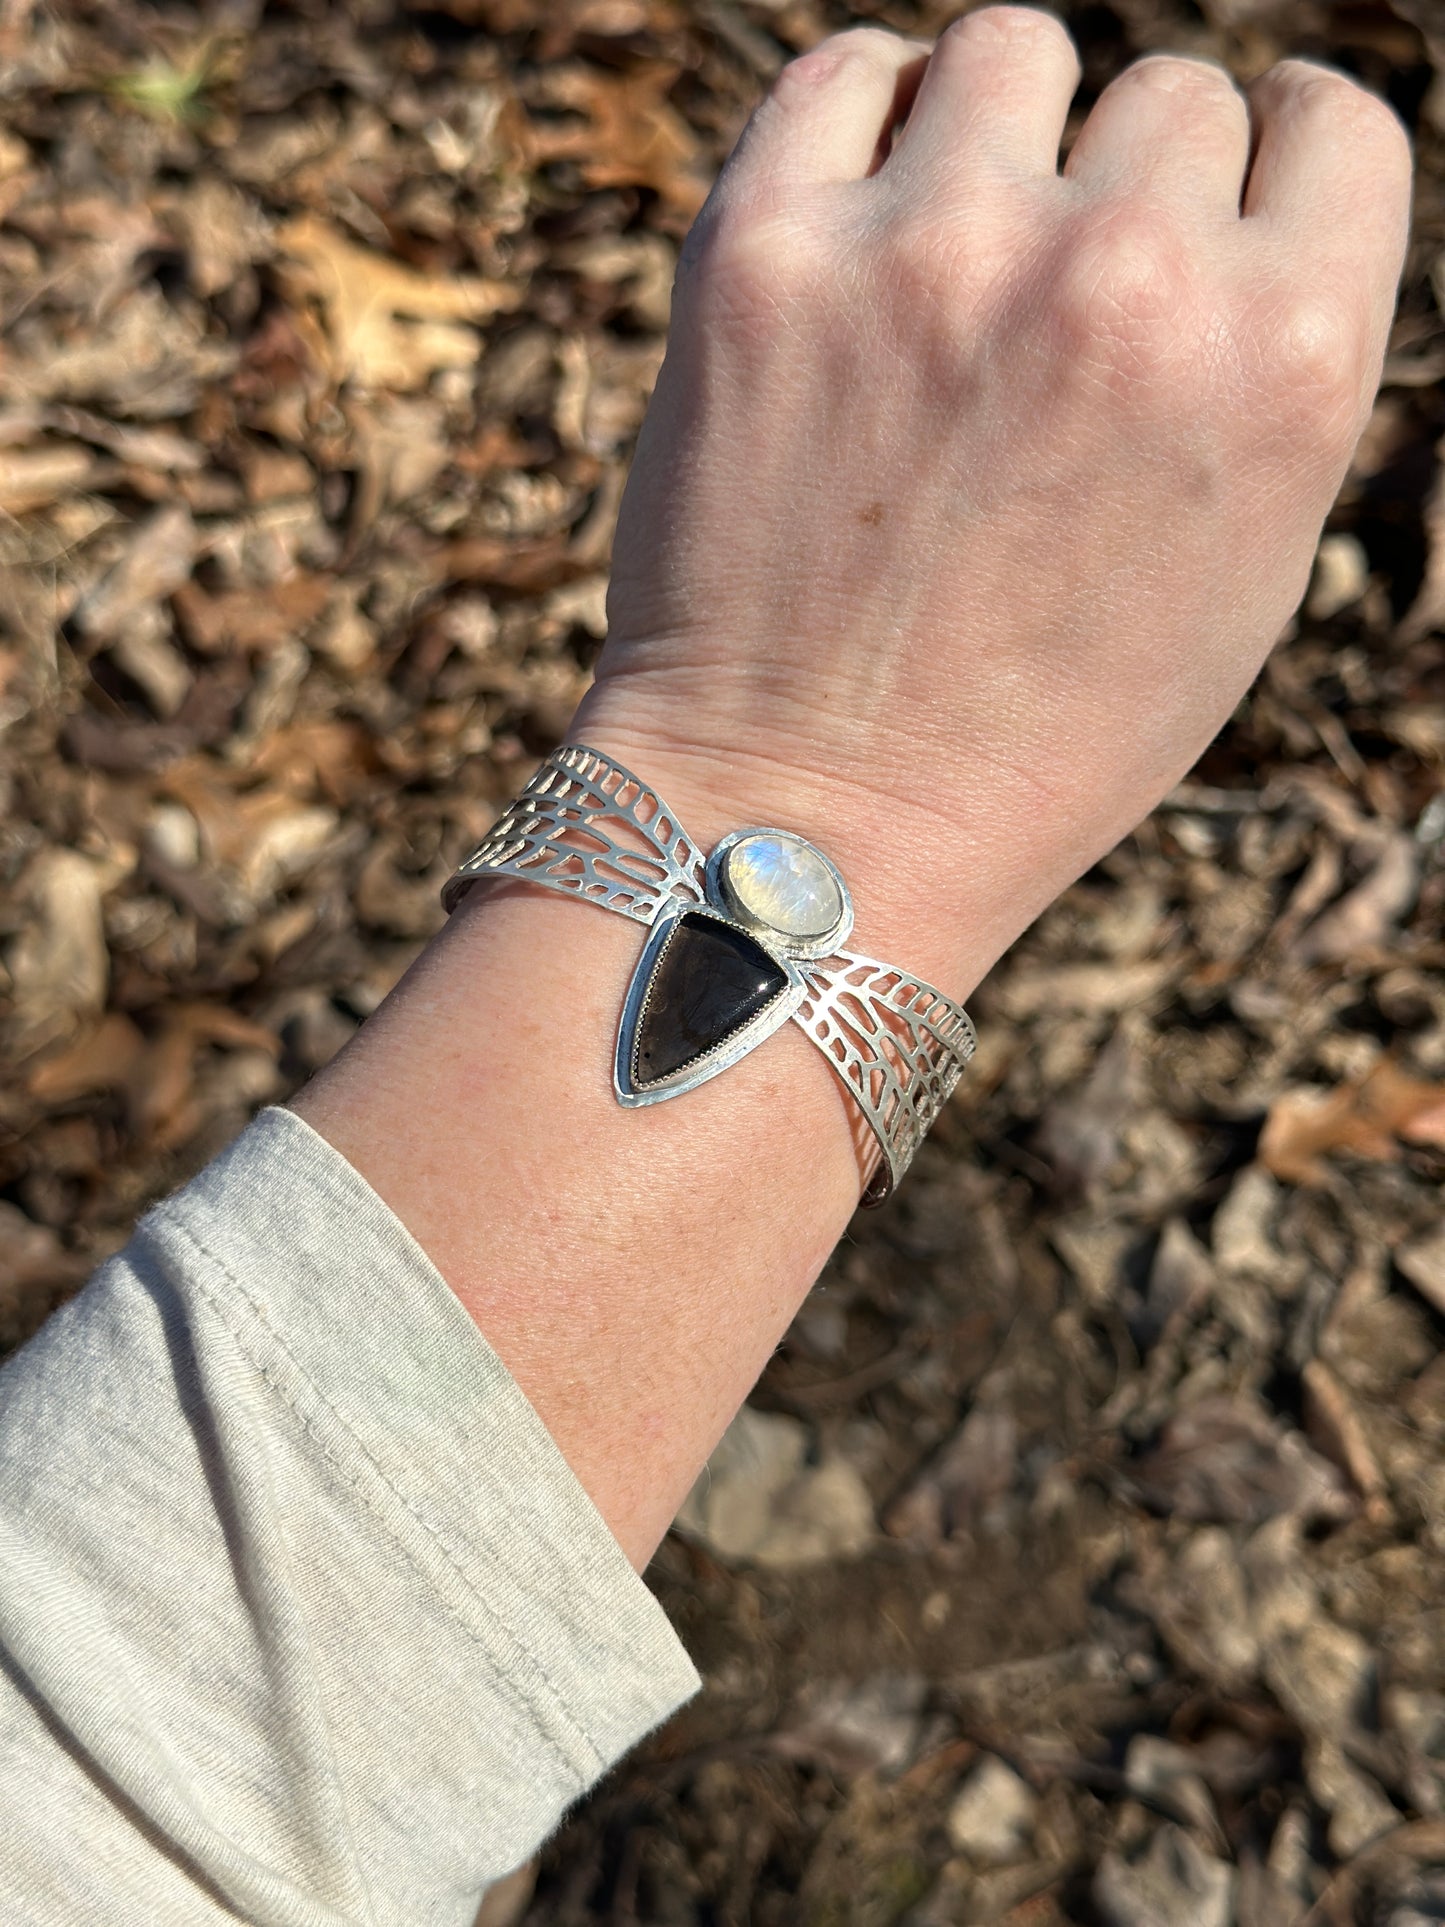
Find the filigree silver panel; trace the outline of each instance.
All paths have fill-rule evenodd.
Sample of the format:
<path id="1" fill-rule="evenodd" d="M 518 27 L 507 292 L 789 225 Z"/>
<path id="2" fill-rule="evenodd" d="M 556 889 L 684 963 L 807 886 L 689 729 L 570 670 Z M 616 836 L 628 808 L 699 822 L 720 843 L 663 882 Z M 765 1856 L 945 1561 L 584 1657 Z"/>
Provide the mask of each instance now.
<path id="1" fill-rule="evenodd" d="M 483 841 L 446 883 L 442 900 L 450 912 L 479 877 L 502 876 L 526 879 L 653 926 L 664 912 L 698 907 L 744 928 L 718 893 L 710 893 L 704 857 L 658 794 L 611 759 L 582 745 L 565 745 L 551 754 Z M 931 985 L 896 968 L 842 949 L 821 958 L 805 957 L 783 937 L 751 930 L 795 981 L 800 974 L 806 991 L 790 1016 L 825 1058 L 878 1141 L 882 1156 L 861 1202 L 875 1206 L 890 1196 L 976 1047 L 975 1028 L 964 1009 Z M 747 1040 L 658 1095 L 681 1094 L 753 1048 Z M 646 989 L 639 969 L 628 994 L 624 1025 Z M 641 1101 L 614 1077 L 621 1102 Z M 759 1027 L 756 1043 L 772 1028 Z"/>
<path id="2" fill-rule="evenodd" d="M 482 842 L 447 881 L 442 902 L 452 912 L 476 878 L 490 873 L 521 877 L 627 915 L 650 927 L 664 905 L 679 900 L 701 906 L 705 903 L 704 858 L 656 793 L 619 765 L 583 746 L 563 745 L 548 757 Z"/>
<path id="3" fill-rule="evenodd" d="M 866 1117 L 884 1154 L 863 1198 L 864 1205 L 880 1204 L 890 1195 L 955 1086 L 976 1045 L 975 1028 L 963 1008 L 920 979 L 854 953 L 839 951 L 817 962 L 799 965 L 809 989 L 792 1018 L 823 1053 Z"/>

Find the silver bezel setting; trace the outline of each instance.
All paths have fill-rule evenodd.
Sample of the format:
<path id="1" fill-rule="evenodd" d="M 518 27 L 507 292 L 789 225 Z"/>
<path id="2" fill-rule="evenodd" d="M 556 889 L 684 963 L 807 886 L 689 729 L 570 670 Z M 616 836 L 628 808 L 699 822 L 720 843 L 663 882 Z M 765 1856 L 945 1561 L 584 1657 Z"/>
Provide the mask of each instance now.
<path id="1" fill-rule="evenodd" d="M 714 1047 L 667 1077 L 641 1087 L 635 1080 L 634 1062 L 637 1038 L 655 968 L 679 923 L 688 915 L 705 917 L 733 929 L 741 928 L 740 920 L 726 912 L 685 902 L 659 916 L 652 927 L 628 987 L 619 1024 L 614 1060 L 614 1091 L 621 1105 L 635 1107 L 656 1103 L 697 1087 L 738 1061 L 782 1025 L 795 1012 L 807 993 L 807 985 L 792 959 L 754 930 L 747 930 L 784 972 L 788 983 L 761 1011 Z"/>
<path id="2" fill-rule="evenodd" d="M 476 883 L 488 878 L 516 878 L 630 918 L 650 933 L 627 993 L 614 1059 L 614 1092 L 622 1105 L 650 1104 L 694 1088 L 737 1061 L 789 1017 L 821 1054 L 878 1143 L 881 1157 L 865 1186 L 862 1204 L 877 1205 L 892 1193 L 975 1049 L 975 1029 L 965 1008 L 915 974 L 843 948 L 853 920 L 852 900 L 835 865 L 808 839 L 793 831 L 747 828 L 726 835 L 708 861 L 659 794 L 626 768 L 586 744 L 567 743 L 552 752 L 444 886 L 443 903 L 450 913 Z M 751 937 L 782 969 L 789 985 L 749 1022 L 673 1076 L 639 1090 L 631 1076 L 631 1057 L 657 958 L 677 918 L 706 914 Z M 733 906 L 724 882 L 724 860 L 742 838 L 771 834 L 793 838 L 815 852 L 837 880 L 844 907 L 834 931 L 801 943 Z"/>
<path id="3" fill-rule="evenodd" d="M 740 926 L 780 958 L 817 959 L 831 954 L 850 934 L 855 916 L 850 892 L 838 868 L 818 846 L 796 832 L 774 826 L 753 826 L 729 832 L 715 845 L 707 859 L 704 876 L 709 901 L 723 916 Z M 798 939 L 751 915 L 728 889 L 726 864 L 729 851 L 738 844 L 761 835 L 782 838 L 803 846 L 818 858 L 833 879 L 839 892 L 841 911 L 833 926 L 816 938 Z"/>

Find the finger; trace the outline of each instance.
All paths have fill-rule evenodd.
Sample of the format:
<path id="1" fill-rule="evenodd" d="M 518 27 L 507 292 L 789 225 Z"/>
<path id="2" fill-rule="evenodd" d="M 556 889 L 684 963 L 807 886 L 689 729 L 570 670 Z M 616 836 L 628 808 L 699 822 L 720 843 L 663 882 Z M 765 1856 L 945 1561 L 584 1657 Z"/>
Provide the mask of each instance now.
<path id="1" fill-rule="evenodd" d="M 1057 175 L 1059 150 L 1068 109 L 1080 77 L 1078 54 L 1063 24 L 1051 14 L 1024 6 L 989 6 L 959 18 L 939 37 L 919 83 L 916 98 L 887 165 L 890 171 L 934 170 L 999 172 L 1010 175 Z"/>
<path id="2" fill-rule="evenodd" d="M 1104 194 L 1127 189 L 1169 201 L 1204 203 L 1237 217 L 1249 157 L 1250 125 L 1248 102 L 1223 68 L 1204 60 L 1152 55 L 1132 64 L 1107 86 L 1088 115 L 1074 143 L 1064 169 L 1065 177 Z"/>
<path id="3" fill-rule="evenodd" d="M 859 28 L 831 37 L 784 67 L 747 126 L 719 182 L 725 193 L 740 181 L 754 182 L 764 176 L 782 188 L 861 179 L 873 171 L 881 157 L 887 136 L 906 107 L 928 54 L 928 45 L 877 29 Z"/>
<path id="4" fill-rule="evenodd" d="M 1250 105 L 1256 121 L 1256 148 L 1244 194 L 1243 213 L 1301 253 L 1389 281 L 1383 293 L 1392 297 L 1408 231 L 1411 159 L 1408 136 L 1390 107 L 1337 71 L 1292 59 L 1276 65 L 1250 87 Z"/>

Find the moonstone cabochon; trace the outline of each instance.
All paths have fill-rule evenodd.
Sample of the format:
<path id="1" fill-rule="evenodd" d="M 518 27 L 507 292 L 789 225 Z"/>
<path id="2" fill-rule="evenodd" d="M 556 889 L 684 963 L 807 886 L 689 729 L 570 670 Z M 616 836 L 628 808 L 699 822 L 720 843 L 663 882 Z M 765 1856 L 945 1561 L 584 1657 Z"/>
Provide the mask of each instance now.
<path id="1" fill-rule="evenodd" d="M 836 927 L 845 910 L 842 892 L 828 862 L 806 840 L 785 832 L 767 831 L 744 837 L 730 846 L 724 858 L 723 879 L 727 895 L 749 920 L 797 941 L 820 940 Z"/>

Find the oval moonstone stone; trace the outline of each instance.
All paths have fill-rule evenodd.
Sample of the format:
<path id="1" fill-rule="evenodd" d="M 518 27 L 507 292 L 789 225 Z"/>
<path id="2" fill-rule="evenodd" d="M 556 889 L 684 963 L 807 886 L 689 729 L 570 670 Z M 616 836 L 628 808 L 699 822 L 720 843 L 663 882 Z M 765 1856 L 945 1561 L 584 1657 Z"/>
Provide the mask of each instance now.
<path id="1" fill-rule="evenodd" d="M 724 877 L 727 893 L 745 916 L 792 939 L 803 941 L 823 939 L 837 924 L 843 912 L 843 897 L 829 865 L 804 839 L 782 832 L 765 832 L 739 840 L 725 852 Z"/>

